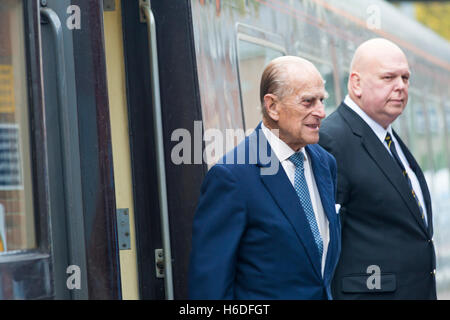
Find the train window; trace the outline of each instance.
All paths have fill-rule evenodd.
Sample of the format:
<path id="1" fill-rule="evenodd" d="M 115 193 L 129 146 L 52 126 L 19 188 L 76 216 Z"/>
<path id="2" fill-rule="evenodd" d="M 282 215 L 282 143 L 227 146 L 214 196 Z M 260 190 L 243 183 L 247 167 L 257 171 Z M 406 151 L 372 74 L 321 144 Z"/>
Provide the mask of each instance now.
<path id="1" fill-rule="evenodd" d="M 243 107 L 243 113 L 245 128 L 248 129 L 256 127 L 261 120 L 261 107 L 259 97 L 259 87 L 261 76 L 265 66 L 273 59 L 283 55 L 281 51 L 244 40 L 239 40 L 239 71 L 242 103 Z"/>
<path id="2" fill-rule="evenodd" d="M 447 130 L 450 134 L 450 103 L 446 101 L 444 105 L 445 115 L 445 121 Z"/>
<path id="3" fill-rule="evenodd" d="M 248 35 L 249 28 L 245 27 L 247 33 L 241 33 L 244 28 L 241 24 L 238 28 L 238 61 L 239 79 L 241 96 L 242 110 L 244 122 L 244 127 L 246 130 L 255 128 L 261 120 L 261 106 L 259 98 L 259 89 L 262 73 L 266 65 L 274 58 L 285 55 L 285 49 L 279 43 L 270 41 L 264 33 L 263 37 L 260 33 L 258 36 Z M 262 33 L 259 29 L 257 32 Z"/>
<path id="4" fill-rule="evenodd" d="M 325 89 L 328 94 L 328 98 L 324 102 L 325 107 L 325 111 L 327 116 L 334 111 L 338 107 L 337 102 L 338 104 L 336 93 L 336 87 L 334 71 L 333 65 L 329 62 L 325 60 L 319 59 L 310 55 L 304 54 L 306 53 L 299 52 L 300 56 L 312 62 L 316 67 L 322 76 L 325 82 Z"/>
<path id="5" fill-rule="evenodd" d="M 433 152 L 433 157 L 434 169 L 438 170 L 447 166 L 447 162 L 445 150 L 446 143 L 444 129 L 444 120 L 445 122 L 444 114 L 441 114 L 441 110 L 439 107 L 439 102 L 434 98 L 428 100 L 428 110 L 430 126 L 431 136 L 431 140 Z"/>
<path id="6" fill-rule="evenodd" d="M 408 106 L 405 110 L 405 112 L 409 113 L 409 123 L 408 127 L 411 128 L 410 137 L 410 148 L 420 165 L 426 175 L 431 173 L 433 167 L 430 158 L 431 153 L 430 150 L 429 138 L 427 132 L 427 123 L 426 119 L 427 115 L 424 106 L 419 90 L 410 87 L 409 92 Z"/>
<path id="7" fill-rule="evenodd" d="M 28 94 L 26 70 L 23 7 L 22 1 L 12 0 L 2 0 L 0 4 L 0 252 L 36 248 L 33 200 L 31 174 L 29 119 L 28 110 Z"/>
<path id="8" fill-rule="evenodd" d="M 348 85 L 349 73 L 350 72 L 349 69 L 345 69 L 342 74 L 341 73 L 339 77 L 341 92 L 343 99 L 345 98 L 345 97 L 348 93 L 348 88 L 347 90 Z"/>
<path id="9" fill-rule="evenodd" d="M 335 91 L 334 71 L 332 65 L 324 62 L 315 61 L 312 59 L 310 59 L 314 64 L 317 68 L 325 81 L 325 89 L 328 94 L 328 98 L 324 102 L 325 107 L 325 111 L 327 116 L 334 111 L 337 107 L 337 101 Z"/>
<path id="10" fill-rule="evenodd" d="M 403 112 L 392 124 L 392 126 L 396 133 L 399 134 L 403 141 L 408 145 L 410 145 L 410 140 L 409 123 L 410 111 L 408 105 L 405 110 Z"/>

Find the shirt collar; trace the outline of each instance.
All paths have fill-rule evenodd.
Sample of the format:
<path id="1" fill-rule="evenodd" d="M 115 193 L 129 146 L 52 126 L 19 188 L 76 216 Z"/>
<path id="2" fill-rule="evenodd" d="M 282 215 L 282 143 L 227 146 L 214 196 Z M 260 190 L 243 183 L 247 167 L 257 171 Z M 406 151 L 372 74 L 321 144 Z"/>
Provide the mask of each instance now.
<path id="1" fill-rule="evenodd" d="M 391 125 L 389 125 L 387 129 L 385 129 L 379 124 L 375 121 L 369 116 L 353 101 L 349 95 L 348 94 L 345 98 L 344 103 L 360 116 L 363 119 L 376 135 L 379 139 L 380 141 L 384 143 L 386 135 L 389 132 L 391 136 L 393 136 L 392 129 Z"/>
<path id="2" fill-rule="evenodd" d="M 265 123 L 261 123 L 261 127 L 264 134 L 270 145 L 270 146 L 279 160 L 281 162 L 282 162 L 289 159 L 295 152 L 292 148 L 291 148 L 283 141 L 278 137 L 269 129 L 263 124 Z M 306 161 L 308 160 L 305 148 L 304 147 L 299 150 L 303 153 L 304 157 L 305 162 Z"/>

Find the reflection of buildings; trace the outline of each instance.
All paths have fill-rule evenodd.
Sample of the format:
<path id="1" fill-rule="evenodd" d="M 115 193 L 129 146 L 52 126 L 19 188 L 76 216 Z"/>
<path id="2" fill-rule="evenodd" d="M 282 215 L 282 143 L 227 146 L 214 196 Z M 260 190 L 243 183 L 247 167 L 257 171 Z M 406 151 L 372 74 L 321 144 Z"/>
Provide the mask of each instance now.
<path id="1" fill-rule="evenodd" d="M 1 228 L 0 233 L 4 238 L 8 250 L 16 250 L 34 247 L 34 224 L 31 188 L 30 159 L 28 148 L 28 114 L 24 46 L 23 13 L 21 1 L 6 0 L 0 2 L 0 204 L 3 208 L 3 220 L 0 224 Z M 24 182 L 24 174 L 28 176 Z M 24 173 L 23 167 L 27 168 Z"/>

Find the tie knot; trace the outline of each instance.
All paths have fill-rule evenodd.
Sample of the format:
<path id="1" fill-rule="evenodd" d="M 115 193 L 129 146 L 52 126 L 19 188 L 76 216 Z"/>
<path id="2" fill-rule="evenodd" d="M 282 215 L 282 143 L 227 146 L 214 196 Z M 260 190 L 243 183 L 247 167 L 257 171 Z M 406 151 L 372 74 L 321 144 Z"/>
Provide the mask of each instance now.
<path id="1" fill-rule="evenodd" d="M 389 132 L 387 132 L 386 135 L 385 140 L 387 143 L 389 148 L 391 147 L 392 139 L 392 138 Z"/>
<path id="2" fill-rule="evenodd" d="M 389 142 L 390 141 L 392 140 L 391 136 L 389 132 L 386 133 L 385 141 Z"/>
<path id="3" fill-rule="evenodd" d="M 300 152 L 302 151 L 294 153 L 292 156 L 290 156 L 289 160 L 297 167 L 303 168 L 304 158 L 304 156 L 302 152 Z"/>

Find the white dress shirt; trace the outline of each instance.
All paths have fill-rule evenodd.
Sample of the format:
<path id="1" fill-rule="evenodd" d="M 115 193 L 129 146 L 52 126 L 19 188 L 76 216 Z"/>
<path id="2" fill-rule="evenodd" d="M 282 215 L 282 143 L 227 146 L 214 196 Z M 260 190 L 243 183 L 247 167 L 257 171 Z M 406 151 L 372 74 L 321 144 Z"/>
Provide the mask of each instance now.
<path id="1" fill-rule="evenodd" d="M 402 150 L 400 145 L 394 135 L 392 131 L 391 125 L 390 124 L 386 130 L 379 124 L 371 118 L 347 95 L 345 98 L 344 103 L 348 106 L 360 116 L 369 126 L 383 144 L 392 157 L 392 154 L 387 143 L 385 139 L 387 132 L 389 132 L 395 145 L 397 152 L 402 163 L 409 177 L 414 191 L 420 202 L 423 209 L 425 222 L 427 225 L 427 212 L 420 184 L 414 172 L 411 168 Z"/>
<path id="2" fill-rule="evenodd" d="M 300 150 L 304 155 L 304 172 L 310 195 L 313 209 L 318 227 L 323 243 L 323 250 L 321 266 L 322 276 L 323 276 L 325 264 L 329 241 L 329 223 L 324 211 L 321 201 L 319 192 L 317 187 L 312 169 L 311 161 L 304 147 Z M 295 189 L 295 165 L 288 159 L 296 152 L 280 139 L 263 124 L 261 124 L 262 130 L 272 149 L 279 160 L 289 179 Z"/>

